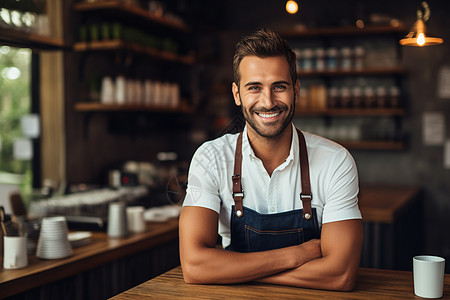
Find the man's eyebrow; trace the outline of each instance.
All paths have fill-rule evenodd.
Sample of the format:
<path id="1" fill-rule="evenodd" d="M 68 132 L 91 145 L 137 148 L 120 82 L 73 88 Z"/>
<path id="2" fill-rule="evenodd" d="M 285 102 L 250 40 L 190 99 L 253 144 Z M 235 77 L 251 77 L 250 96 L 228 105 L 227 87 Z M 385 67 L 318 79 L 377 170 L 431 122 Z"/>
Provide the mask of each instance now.
<path id="1" fill-rule="evenodd" d="M 276 81 L 271 84 L 272 86 L 282 84 L 286 85 L 290 85 L 291 84 L 287 81 Z M 249 82 L 244 85 L 245 87 L 255 85 L 262 85 L 262 83 L 261 82 L 253 81 L 251 82 Z"/>
<path id="2" fill-rule="evenodd" d="M 254 82 L 249 82 L 244 85 L 245 87 L 255 85 L 262 85 L 262 83 L 260 82 L 252 81 Z"/>
<path id="3" fill-rule="evenodd" d="M 271 84 L 274 85 L 284 84 L 289 86 L 291 84 L 287 81 L 278 81 Z"/>

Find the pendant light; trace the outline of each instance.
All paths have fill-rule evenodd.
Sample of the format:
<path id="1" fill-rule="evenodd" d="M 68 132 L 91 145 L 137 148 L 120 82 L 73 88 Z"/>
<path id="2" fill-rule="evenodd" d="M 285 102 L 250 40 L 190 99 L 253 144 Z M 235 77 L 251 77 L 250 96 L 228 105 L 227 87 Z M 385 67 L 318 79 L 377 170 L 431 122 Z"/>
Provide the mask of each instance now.
<path id="1" fill-rule="evenodd" d="M 406 46 L 420 46 L 418 47 L 433 45 L 442 44 L 443 40 L 442 38 L 426 36 L 426 29 L 425 22 L 429 20 L 430 14 L 430 10 L 427 2 L 423 1 L 421 5 L 417 11 L 417 20 L 413 26 L 410 32 L 404 38 L 399 41 L 401 45 Z"/>
<path id="2" fill-rule="evenodd" d="M 290 0 L 286 2 L 286 11 L 291 14 L 293 14 L 297 13 L 298 9 L 298 5 L 296 1 Z"/>

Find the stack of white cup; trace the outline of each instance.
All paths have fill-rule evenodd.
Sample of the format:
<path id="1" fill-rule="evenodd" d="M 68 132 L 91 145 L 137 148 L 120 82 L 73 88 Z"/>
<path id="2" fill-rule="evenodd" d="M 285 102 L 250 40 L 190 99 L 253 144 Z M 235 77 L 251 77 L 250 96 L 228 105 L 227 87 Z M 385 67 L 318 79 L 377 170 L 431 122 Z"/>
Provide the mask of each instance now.
<path id="1" fill-rule="evenodd" d="M 58 259 L 67 257 L 72 254 L 72 248 L 68 239 L 68 234 L 67 223 L 65 217 L 50 217 L 42 219 L 41 229 L 38 243 L 37 248 L 36 256 L 43 259 Z"/>

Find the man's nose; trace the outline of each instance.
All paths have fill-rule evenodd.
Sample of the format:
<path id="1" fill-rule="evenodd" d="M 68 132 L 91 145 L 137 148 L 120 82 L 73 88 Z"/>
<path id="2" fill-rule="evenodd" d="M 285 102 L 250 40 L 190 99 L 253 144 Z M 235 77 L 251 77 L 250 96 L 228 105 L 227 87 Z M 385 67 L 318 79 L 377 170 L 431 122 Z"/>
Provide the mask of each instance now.
<path id="1" fill-rule="evenodd" d="M 276 104 L 275 98 L 271 90 L 272 89 L 264 89 L 263 93 L 261 95 L 260 101 L 259 101 L 261 105 L 265 107 L 266 109 L 270 109 L 277 105 Z"/>

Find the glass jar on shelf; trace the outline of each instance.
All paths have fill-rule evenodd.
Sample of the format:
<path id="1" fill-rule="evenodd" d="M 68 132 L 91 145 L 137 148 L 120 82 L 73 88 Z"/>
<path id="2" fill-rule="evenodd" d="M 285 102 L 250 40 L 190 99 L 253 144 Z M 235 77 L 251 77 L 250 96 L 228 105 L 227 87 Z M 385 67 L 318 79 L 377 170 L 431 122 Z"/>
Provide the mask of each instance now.
<path id="1" fill-rule="evenodd" d="M 327 104 L 327 108 L 337 108 L 339 105 L 339 91 L 337 87 L 330 87 L 328 91 Z"/>
<path id="2" fill-rule="evenodd" d="M 351 104 L 351 95 L 350 90 L 349 88 L 344 86 L 340 88 L 340 102 L 339 100 L 340 105 L 338 105 L 342 108 L 350 108 Z"/>
<path id="3" fill-rule="evenodd" d="M 360 86 L 356 86 L 352 88 L 352 99 L 351 104 L 352 102 L 352 107 L 357 108 L 363 107 L 362 90 Z"/>
<path id="4" fill-rule="evenodd" d="M 324 71 L 326 66 L 325 51 L 323 48 L 317 48 L 315 51 L 315 70 L 318 71 Z"/>
<path id="5" fill-rule="evenodd" d="M 307 48 L 302 51 L 303 62 L 302 66 L 302 70 L 308 72 L 309 72 L 313 70 L 313 53 L 312 49 Z"/>
<path id="6" fill-rule="evenodd" d="M 376 98 L 374 89 L 370 86 L 366 86 L 364 89 L 364 106 L 367 108 L 371 108 L 375 107 L 376 103 Z"/>
<path id="7" fill-rule="evenodd" d="M 389 99 L 388 104 L 390 107 L 397 108 L 401 106 L 400 89 L 396 86 L 391 86 L 389 90 Z"/>
<path id="8" fill-rule="evenodd" d="M 364 69 L 364 57 L 365 51 L 363 47 L 362 46 L 358 46 L 354 48 L 353 52 L 354 56 L 353 61 L 353 69 L 357 70 L 361 70 Z"/>
<path id="9" fill-rule="evenodd" d="M 376 107 L 381 108 L 385 108 L 387 103 L 387 95 L 386 88 L 383 86 L 378 86 L 376 89 Z"/>
<path id="10" fill-rule="evenodd" d="M 340 69 L 346 71 L 350 70 L 352 67 L 352 51 L 350 47 L 343 47 L 340 52 L 341 56 L 340 65 Z"/>
<path id="11" fill-rule="evenodd" d="M 338 56 L 338 52 L 336 48 L 332 47 L 330 48 L 328 48 L 326 52 L 326 69 L 332 71 L 336 70 L 337 68 Z"/>

